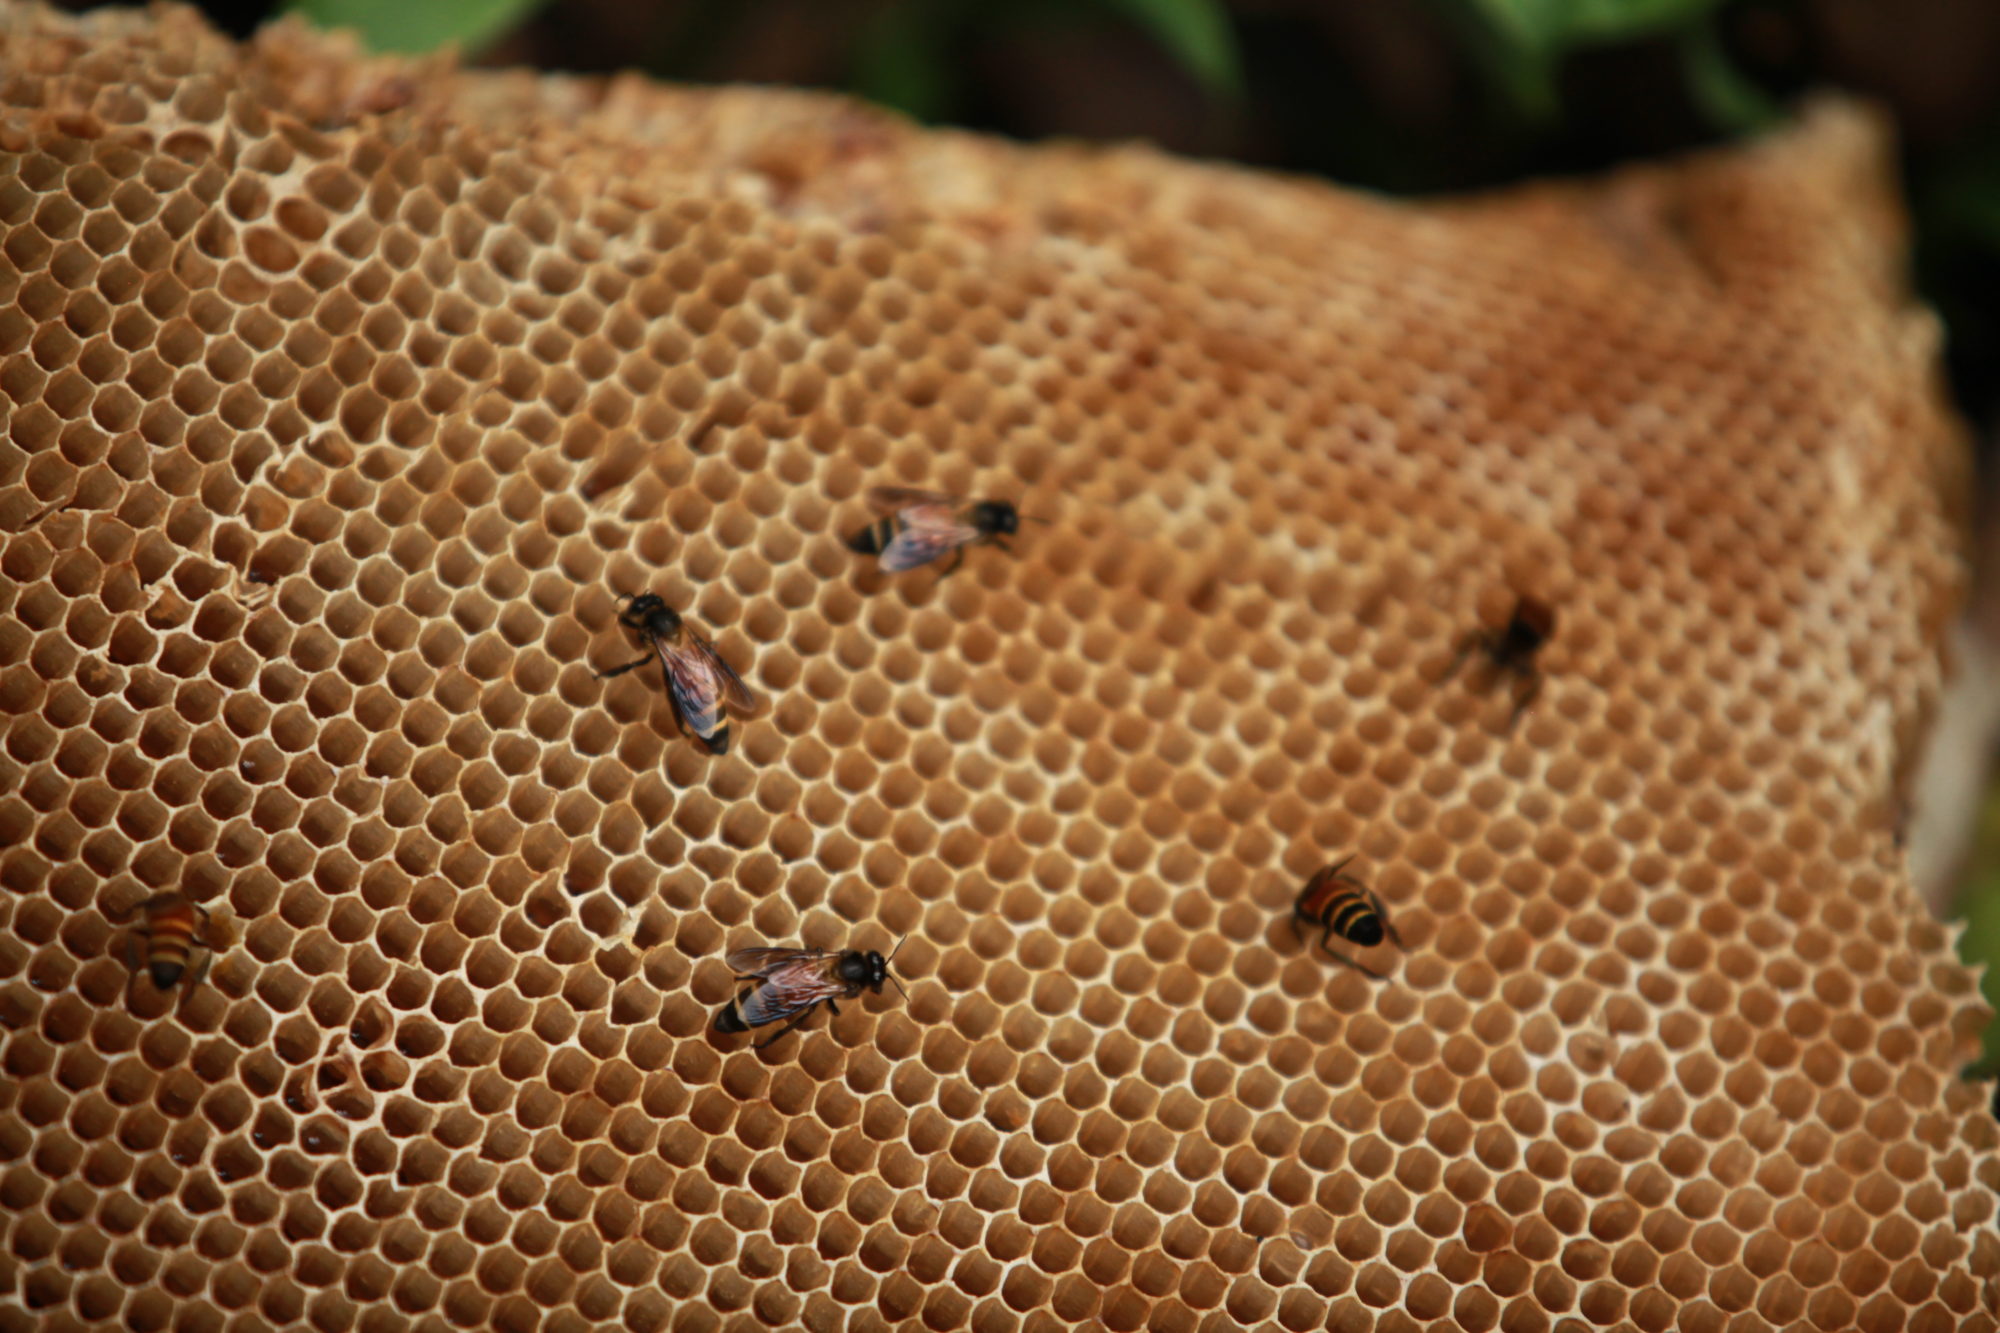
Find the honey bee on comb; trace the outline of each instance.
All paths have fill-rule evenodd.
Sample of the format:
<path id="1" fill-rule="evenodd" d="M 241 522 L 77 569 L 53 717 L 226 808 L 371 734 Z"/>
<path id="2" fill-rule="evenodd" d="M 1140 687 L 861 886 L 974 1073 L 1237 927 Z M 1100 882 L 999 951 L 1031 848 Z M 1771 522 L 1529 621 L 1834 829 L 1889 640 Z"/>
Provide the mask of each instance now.
<path id="1" fill-rule="evenodd" d="M 157 990 L 164 992 L 183 982 L 190 993 L 204 981 L 217 949 L 228 947 L 227 930 L 214 924 L 207 910 L 176 891 L 167 891 L 144 899 L 135 909 L 138 918 L 126 935 L 126 961 L 135 974 L 146 976 Z M 190 964 L 198 952 L 200 957 L 190 970 Z"/>
<path id="2" fill-rule="evenodd" d="M 757 699 L 711 643 L 687 628 L 681 615 L 656 594 L 622 595 L 629 603 L 618 616 L 619 621 L 653 651 L 623 665 L 593 673 L 596 679 L 613 678 L 658 660 L 663 669 L 669 697 L 679 725 L 711 754 L 727 754 L 730 735 L 725 706 L 746 714 L 757 708 Z"/>
<path id="3" fill-rule="evenodd" d="M 717 1032 L 734 1033 L 789 1020 L 782 1030 L 755 1044 L 756 1050 L 772 1044 L 801 1024 L 822 1003 L 837 1017 L 837 1000 L 857 998 L 865 988 L 880 995 L 885 981 L 902 988 L 888 967 L 900 945 L 886 957 L 877 951 L 845 950 L 811 950 L 763 947 L 732 951 L 725 959 L 740 980 L 757 982 L 720 1009 L 714 1018 Z"/>
<path id="4" fill-rule="evenodd" d="M 1440 683 L 1452 679 L 1474 653 L 1482 654 L 1496 676 L 1514 676 L 1521 684 L 1508 724 L 1510 730 L 1539 694 L 1544 681 L 1538 663 L 1539 652 L 1557 631 L 1557 613 L 1550 604 L 1534 596 L 1521 594 L 1506 624 L 1497 629 L 1483 627 L 1472 630 L 1463 638 L 1453 662 L 1440 679 Z"/>
<path id="5" fill-rule="evenodd" d="M 954 558 L 940 578 L 957 571 L 968 545 L 991 543 L 1011 551 L 1004 538 L 1017 532 L 1022 518 L 1013 504 L 1002 500 L 967 500 L 941 492 L 901 487 L 875 487 L 866 494 L 869 505 L 884 516 L 848 537 L 848 546 L 857 553 L 879 556 L 882 571 L 892 574 L 917 568 L 950 553 Z"/>
<path id="6" fill-rule="evenodd" d="M 1387 939 L 1401 949 L 1403 943 L 1378 895 L 1343 870 L 1354 858 L 1348 857 L 1316 872 L 1300 892 L 1293 906 L 1293 923 L 1302 940 L 1305 936 L 1304 926 L 1319 927 L 1322 931 L 1320 946 L 1331 958 L 1376 980 L 1384 979 L 1381 974 L 1331 949 L 1330 940 L 1334 935 L 1361 948 L 1372 948 Z"/>

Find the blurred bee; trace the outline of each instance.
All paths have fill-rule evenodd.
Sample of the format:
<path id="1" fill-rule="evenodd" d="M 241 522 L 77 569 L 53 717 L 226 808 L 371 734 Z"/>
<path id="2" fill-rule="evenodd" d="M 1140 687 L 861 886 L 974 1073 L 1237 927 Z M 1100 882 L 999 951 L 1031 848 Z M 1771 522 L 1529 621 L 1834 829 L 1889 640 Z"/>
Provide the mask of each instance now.
<path id="1" fill-rule="evenodd" d="M 1293 924 L 1303 940 L 1306 926 L 1322 928 L 1321 947 L 1330 957 L 1378 981 L 1383 975 L 1331 949 L 1330 939 L 1335 936 L 1364 949 L 1381 944 L 1386 937 L 1400 949 L 1404 945 L 1377 894 L 1343 871 L 1352 856 L 1316 871 L 1299 894 L 1293 907 Z"/>
<path id="2" fill-rule="evenodd" d="M 654 593 L 624 595 L 619 599 L 631 601 L 617 618 L 653 651 L 619 667 L 594 673 L 597 680 L 615 677 L 649 664 L 656 656 L 663 668 L 669 696 L 679 724 L 712 754 L 727 754 L 729 738 L 725 704 L 745 713 L 757 707 L 757 699 L 719 654 L 713 644 L 686 628 L 683 618 Z"/>
<path id="3" fill-rule="evenodd" d="M 142 968 L 141 939 L 145 941 L 143 968 L 157 990 L 166 991 L 185 978 L 189 992 L 200 985 L 213 961 L 216 944 L 227 944 L 212 925 L 209 913 L 177 891 L 167 891 L 144 899 L 135 910 L 141 917 L 126 935 L 126 960 L 136 975 Z M 202 956 L 190 972 L 190 960 L 198 950 Z"/>
<path id="4" fill-rule="evenodd" d="M 1022 517 L 1011 502 L 995 500 L 967 501 L 941 492 L 899 487 L 875 487 L 866 494 L 869 505 L 885 516 L 849 536 L 848 545 L 855 552 L 879 556 L 881 569 L 889 574 L 914 569 L 951 552 L 954 560 L 941 577 L 947 577 L 961 565 L 967 545 L 991 543 L 1010 551 L 1004 538 L 1017 532 Z"/>
<path id="5" fill-rule="evenodd" d="M 1508 723 L 1510 729 L 1539 694 L 1543 679 L 1536 661 L 1540 650 L 1556 633 L 1557 617 L 1554 608 L 1537 598 L 1525 594 L 1518 597 L 1515 607 L 1506 625 L 1498 630 L 1480 628 L 1469 632 L 1461 642 L 1457 655 L 1440 681 L 1450 680 L 1474 652 L 1483 653 L 1496 674 L 1515 676 L 1523 683 Z"/>
<path id="6" fill-rule="evenodd" d="M 764 947 L 734 951 L 725 958 L 739 980 L 757 982 L 718 1010 L 714 1021 L 717 1032 L 739 1033 L 789 1019 L 784 1029 L 756 1044 L 756 1050 L 774 1043 L 802 1023 L 823 1002 L 834 1016 L 838 1016 L 837 1000 L 857 998 L 865 988 L 879 995 L 886 980 L 907 996 L 887 968 L 896 951 L 885 957 L 877 951 L 845 950 L 806 950 Z"/>

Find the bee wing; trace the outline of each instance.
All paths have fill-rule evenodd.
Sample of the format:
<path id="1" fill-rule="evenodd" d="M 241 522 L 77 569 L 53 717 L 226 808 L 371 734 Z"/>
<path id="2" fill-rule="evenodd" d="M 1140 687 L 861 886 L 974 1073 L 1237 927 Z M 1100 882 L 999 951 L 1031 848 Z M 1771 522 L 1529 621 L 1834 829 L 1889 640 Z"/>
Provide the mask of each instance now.
<path id="1" fill-rule="evenodd" d="M 764 975 L 762 983 L 739 1006 L 746 1027 L 755 1027 L 791 1018 L 818 1003 L 847 995 L 848 989 L 825 964 L 825 954 L 800 955 Z"/>
<path id="2" fill-rule="evenodd" d="M 1314 901 L 1324 889 L 1334 882 L 1352 882 L 1342 872 L 1344 861 L 1336 864 L 1322 867 L 1311 876 L 1300 896 L 1303 901 Z"/>
<path id="3" fill-rule="evenodd" d="M 758 698 L 744 683 L 734 670 L 709 641 L 690 635 L 697 649 L 706 656 L 717 678 L 719 688 L 730 703 L 740 710 L 751 711 L 758 707 Z"/>
<path id="4" fill-rule="evenodd" d="M 870 489 L 865 496 L 871 507 L 882 513 L 896 513 L 915 508 L 935 507 L 953 513 L 962 506 L 962 499 L 946 493 L 917 488 L 878 486 Z"/>
<path id="5" fill-rule="evenodd" d="M 828 957 L 831 951 L 794 949 L 778 947 L 757 947 L 733 951 L 725 956 L 725 963 L 738 975 L 744 977 L 761 977 L 793 961 L 816 961 Z"/>
<path id="6" fill-rule="evenodd" d="M 906 512 L 903 527 L 879 556 L 879 566 L 882 571 L 892 573 L 913 569 L 937 559 L 945 554 L 978 538 L 978 530 L 957 522 L 955 515 L 945 514 L 942 521 L 924 522 L 914 521 Z M 911 512 L 931 513 L 927 510 Z"/>
<path id="7" fill-rule="evenodd" d="M 716 668 L 719 660 L 690 634 L 685 645 L 656 644 L 664 669 L 670 695 L 687 728 L 703 738 L 713 734 L 723 724 L 722 707 L 723 682 Z"/>

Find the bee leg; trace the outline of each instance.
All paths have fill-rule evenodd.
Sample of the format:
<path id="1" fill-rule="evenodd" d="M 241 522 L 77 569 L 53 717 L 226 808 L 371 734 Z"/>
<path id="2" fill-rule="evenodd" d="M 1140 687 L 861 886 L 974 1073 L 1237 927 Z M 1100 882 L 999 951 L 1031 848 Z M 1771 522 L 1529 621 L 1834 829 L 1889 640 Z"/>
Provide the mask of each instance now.
<path id="1" fill-rule="evenodd" d="M 840 1011 L 838 1010 L 837 1005 L 833 1000 L 829 999 L 826 1004 L 831 1016 L 838 1017 Z"/>
<path id="2" fill-rule="evenodd" d="M 1328 956 L 1338 963 L 1354 969 L 1374 980 L 1382 980 L 1383 976 L 1353 959 L 1343 955 L 1331 948 L 1330 941 L 1331 930 L 1322 937 L 1321 948 Z"/>
<path id="3" fill-rule="evenodd" d="M 1374 981 L 1380 981 L 1384 979 L 1383 975 L 1353 959 L 1340 954 L 1329 947 L 1325 947 L 1324 951 L 1337 962 L 1353 969 Z"/>
<path id="4" fill-rule="evenodd" d="M 963 547 L 957 547 L 952 554 L 952 562 L 939 577 L 940 582 L 957 571 L 959 567 L 963 564 L 965 551 Z"/>
<path id="5" fill-rule="evenodd" d="M 191 994 L 204 980 L 214 959 L 214 950 L 203 945 L 201 961 L 190 972 L 185 980 L 185 991 Z"/>
<path id="6" fill-rule="evenodd" d="M 656 659 L 654 654 L 649 653 L 633 661 L 618 667 L 603 671 L 593 672 L 593 679 L 603 679 L 616 677 L 637 669 Z"/>
<path id="7" fill-rule="evenodd" d="M 1450 681 L 1459 671 L 1474 652 L 1481 646 L 1485 636 L 1479 631 L 1474 630 L 1463 637 L 1451 663 L 1438 679 L 1439 685 Z"/>
<path id="8" fill-rule="evenodd" d="M 774 1035 L 764 1040 L 754 1044 L 752 1049 L 760 1050 L 775 1043 L 795 1029 L 811 1015 L 813 1009 L 809 1008 L 795 1017 Z"/>
<path id="9" fill-rule="evenodd" d="M 1011 547 L 1004 538 L 997 536 L 992 538 L 992 543 L 1011 555 Z"/>
<path id="10" fill-rule="evenodd" d="M 125 941 L 125 956 L 128 967 L 136 973 L 141 965 L 141 956 L 139 950 L 140 932 L 136 927 L 126 932 Z"/>
<path id="11" fill-rule="evenodd" d="M 1527 678 L 1527 688 L 1519 694 L 1508 724 L 1508 730 L 1512 730 L 1528 707 L 1532 704 L 1541 691 L 1543 679 L 1539 672 L 1531 672 Z"/>
<path id="12" fill-rule="evenodd" d="M 1371 890 L 1367 893 L 1371 903 L 1382 922 L 1385 932 L 1392 943 L 1400 950 L 1406 948 L 1378 894 Z"/>

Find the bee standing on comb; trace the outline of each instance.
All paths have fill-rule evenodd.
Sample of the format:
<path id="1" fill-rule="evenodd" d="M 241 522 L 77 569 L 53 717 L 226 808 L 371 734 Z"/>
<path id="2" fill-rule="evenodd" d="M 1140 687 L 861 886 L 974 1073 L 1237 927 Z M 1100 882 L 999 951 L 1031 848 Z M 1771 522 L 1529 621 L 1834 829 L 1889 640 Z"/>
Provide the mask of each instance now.
<path id="1" fill-rule="evenodd" d="M 663 669 L 670 699 L 679 724 L 712 754 L 727 754 L 730 735 L 725 704 L 743 713 L 756 709 L 757 699 L 711 643 L 687 628 L 682 617 L 654 593 L 621 596 L 629 602 L 618 619 L 653 651 L 621 666 L 593 673 L 598 680 L 615 677 L 647 665 L 657 658 Z"/>
<path id="2" fill-rule="evenodd" d="M 142 971 L 159 991 L 165 992 L 184 980 L 189 992 L 200 985 L 212 964 L 216 946 L 227 947 L 226 932 L 213 925 L 208 911 L 175 890 L 150 896 L 137 905 L 138 920 L 126 937 L 126 961 L 136 974 Z M 193 961 L 198 950 L 199 962 Z"/>
<path id="3" fill-rule="evenodd" d="M 1399 949 L 1404 946 L 1378 895 L 1343 870 L 1353 858 L 1349 857 L 1317 871 L 1300 892 L 1293 907 L 1294 928 L 1304 940 L 1306 927 L 1319 927 L 1322 931 L 1320 946 L 1334 960 L 1378 981 L 1383 975 L 1332 949 L 1329 941 L 1334 935 L 1361 948 L 1371 948 L 1389 939 Z"/>
<path id="4" fill-rule="evenodd" d="M 941 577 L 948 577 L 962 563 L 966 546 L 990 543 L 1010 551 L 1004 538 L 1017 532 L 1022 518 L 1012 503 L 1000 500 L 969 501 L 945 493 L 902 487 L 876 487 L 867 492 L 868 503 L 883 517 L 849 536 L 848 545 L 855 552 L 879 556 L 881 569 L 888 574 L 917 568 L 949 553 L 954 559 Z"/>
<path id="5" fill-rule="evenodd" d="M 733 1033 L 788 1020 L 784 1028 L 754 1045 L 758 1050 L 775 1042 L 801 1024 L 823 1002 L 834 1016 L 838 1016 L 837 1000 L 857 998 L 866 988 L 880 995 L 885 982 L 901 987 L 888 969 L 896 949 L 886 957 L 874 950 L 811 950 L 763 947 L 732 951 L 725 959 L 740 980 L 757 982 L 720 1009 L 714 1018 L 717 1032 Z"/>
<path id="6" fill-rule="evenodd" d="M 1543 679 L 1537 660 L 1541 649 L 1556 634 L 1557 616 L 1554 608 L 1538 598 L 1524 594 L 1519 596 L 1508 621 L 1501 629 L 1479 628 L 1468 633 L 1461 641 L 1457 655 L 1439 682 L 1449 681 L 1475 652 L 1483 655 L 1496 676 L 1513 676 L 1520 684 L 1508 725 L 1510 729 L 1540 693 Z"/>

